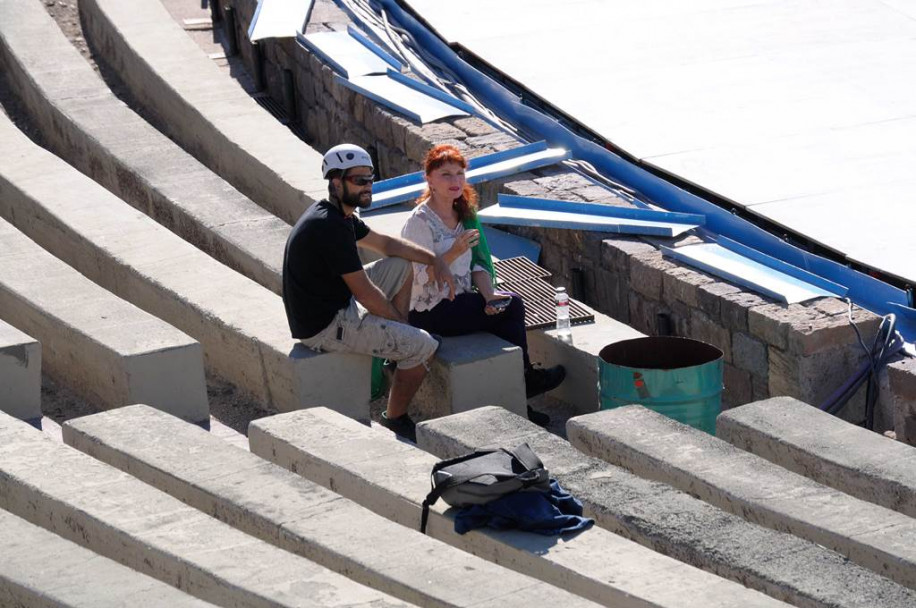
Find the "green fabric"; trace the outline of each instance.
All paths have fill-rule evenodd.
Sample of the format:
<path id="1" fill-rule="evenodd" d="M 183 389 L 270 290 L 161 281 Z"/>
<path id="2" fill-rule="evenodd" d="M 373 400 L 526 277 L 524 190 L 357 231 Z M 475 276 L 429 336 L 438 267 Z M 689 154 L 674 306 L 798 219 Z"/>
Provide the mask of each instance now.
<path id="1" fill-rule="evenodd" d="M 462 222 L 465 229 L 476 229 L 479 233 L 479 243 L 472 248 L 472 254 L 471 269 L 475 266 L 481 266 L 487 270 L 495 287 L 496 283 L 496 274 L 491 255 L 483 229 L 475 212 L 475 214 Z"/>
<path id="2" fill-rule="evenodd" d="M 373 357 L 371 371 L 371 399 L 375 400 L 380 398 L 384 395 L 387 388 L 383 370 L 384 359 L 376 357 Z"/>

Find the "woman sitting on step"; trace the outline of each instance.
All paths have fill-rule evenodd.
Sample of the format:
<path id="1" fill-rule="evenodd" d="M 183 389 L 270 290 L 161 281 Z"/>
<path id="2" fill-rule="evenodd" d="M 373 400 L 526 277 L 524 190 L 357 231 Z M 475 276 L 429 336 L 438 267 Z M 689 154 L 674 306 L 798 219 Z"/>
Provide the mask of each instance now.
<path id="1" fill-rule="evenodd" d="M 467 161 L 455 146 L 439 145 L 430 150 L 425 159 L 425 176 L 427 188 L 402 230 L 402 236 L 440 255 L 449 264 L 454 277 L 457 292 L 451 300 L 447 284 L 442 291 L 428 276 L 425 265 L 414 263 L 409 319 L 412 325 L 442 336 L 457 336 L 479 331 L 489 332 L 521 348 L 523 353 L 527 398 L 555 389 L 566 376 L 562 365 L 546 369 L 532 367 L 528 354 L 524 305 L 519 295 L 495 290 L 493 266 L 477 217 L 477 193 L 465 180 Z M 542 425 L 549 423 L 549 417 L 528 406 L 528 419 Z"/>

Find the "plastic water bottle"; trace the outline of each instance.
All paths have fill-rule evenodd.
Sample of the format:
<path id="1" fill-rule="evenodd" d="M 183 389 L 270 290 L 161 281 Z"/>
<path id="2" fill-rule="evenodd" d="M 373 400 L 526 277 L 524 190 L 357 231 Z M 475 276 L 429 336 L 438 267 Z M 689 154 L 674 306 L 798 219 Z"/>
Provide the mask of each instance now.
<path id="1" fill-rule="evenodd" d="M 555 296 L 556 304 L 556 330 L 560 338 L 566 340 L 571 338 L 570 320 L 569 311 L 569 298 L 564 287 L 557 287 Z"/>

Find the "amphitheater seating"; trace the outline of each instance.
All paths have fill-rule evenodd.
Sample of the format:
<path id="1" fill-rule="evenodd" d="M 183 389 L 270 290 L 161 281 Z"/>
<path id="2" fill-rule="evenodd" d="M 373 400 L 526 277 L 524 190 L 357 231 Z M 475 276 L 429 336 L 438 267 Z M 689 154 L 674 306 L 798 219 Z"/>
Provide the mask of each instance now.
<path id="1" fill-rule="evenodd" d="M 845 422 L 793 398 L 777 397 L 725 411 L 717 419 L 717 436 L 741 449 L 751 452 L 778 465 L 859 498 L 916 517 L 916 449 Z"/>
<path id="2" fill-rule="evenodd" d="M 209 415 L 201 345 L 186 334 L 103 289 L 44 250 L 4 220 L 0 219 L 0 309 L 4 319 L 40 341 L 45 370 L 100 408 L 113 408 L 142 401 L 192 422 L 207 422 Z M 33 365 L 31 383 L 37 393 L 40 388 L 37 365 Z"/>
<path id="3" fill-rule="evenodd" d="M 40 0 L 26 0 L 18 3 L 0 3 L 0 66 L 33 118 L 42 137 L 52 151 L 127 202 L 220 261 L 279 294 L 282 257 L 290 226 L 249 200 L 143 120 L 115 96 L 55 24 Z"/>
<path id="4" fill-rule="evenodd" d="M 87 39 L 130 89 L 135 100 L 160 119 L 169 136 L 204 164 L 258 204 L 289 223 L 294 223 L 309 204 L 326 196 L 327 186 L 321 175 L 321 155 L 307 146 L 260 107 L 238 84 L 222 73 L 171 17 L 159 0 L 137 0 L 125 3 L 120 0 L 84 0 L 79 5 Z"/>
<path id="5" fill-rule="evenodd" d="M 696 496 L 702 500 L 758 524 L 793 534 L 830 548 L 864 566 L 911 588 L 916 585 L 916 519 L 861 500 L 817 483 L 737 448 L 713 436 L 638 405 L 604 411 L 568 420 L 567 427 L 571 443 L 585 453 L 622 467 L 644 478 L 658 480 Z"/>
<path id="6" fill-rule="evenodd" d="M 122 608 L 126 606 L 164 606 L 179 608 L 204 608 L 213 604 L 202 601 L 172 587 L 77 545 L 5 511 L 0 509 L 0 583 L 0 606 L 19 606 L 33 608 Z"/>
<path id="7" fill-rule="evenodd" d="M 187 590 L 203 600 L 222 605 L 305 606 L 377 604 L 387 606 L 409 605 L 363 586 L 310 561 L 245 534 L 116 469 L 70 447 L 56 443 L 25 423 L 0 413 L 0 473 L 5 489 L 0 495 L 0 507 L 103 556 L 183 590 Z"/>
<path id="8" fill-rule="evenodd" d="M 0 319 L 0 411 L 38 426 L 42 415 L 40 394 L 41 386 L 41 347 L 38 341 L 9 324 Z M 2 317 L 9 318 L 5 311 Z"/>
<path id="9" fill-rule="evenodd" d="M 240 530 L 344 574 L 365 585 L 419 605 L 477 606 L 482 605 L 525 607 L 537 602 L 573 606 L 594 605 L 559 589 L 499 567 L 462 552 L 411 529 L 395 524 L 340 496 L 244 450 L 232 446 L 201 429 L 145 406 L 139 405 L 73 420 L 64 425 L 65 442 L 166 492 Z"/>
<path id="10" fill-rule="evenodd" d="M 257 398 L 267 408 L 284 411 L 311 405 L 327 405 L 359 419 L 368 420 L 370 358 L 356 355 L 315 354 L 291 340 L 281 298 L 216 261 L 112 195 L 85 176 L 27 139 L 5 116 L 0 116 L 0 155 L 9 161 L 0 169 L 0 214 L 42 247 L 100 285 L 191 335 L 202 344 L 208 368 Z"/>
<path id="11" fill-rule="evenodd" d="M 753 524 L 716 508 L 666 485 L 637 477 L 617 467 L 581 453 L 564 440 L 519 417 L 498 408 L 487 407 L 419 424 L 417 432 L 420 447 L 442 458 L 454 456 L 474 448 L 498 445 L 513 446 L 526 441 L 541 458 L 553 477 L 580 499 L 599 525 L 678 559 L 796 604 L 865 606 L 884 605 L 906 606 L 916 600 L 916 592 L 876 574 L 817 544 Z"/>
<path id="12" fill-rule="evenodd" d="M 462 536 L 454 533 L 452 514 L 440 503 L 431 510 L 428 534 L 460 548 L 570 590 L 604 605 L 675 606 L 768 606 L 782 603 L 647 549 L 599 528 L 559 540 L 516 532 L 474 531 Z M 252 451 L 348 497 L 387 518 L 415 529 L 419 526 L 420 505 L 429 490 L 429 472 L 437 458 L 410 445 L 391 438 L 387 433 L 367 428 L 325 408 L 315 408 L 253 421 L 248 434 Z"/>

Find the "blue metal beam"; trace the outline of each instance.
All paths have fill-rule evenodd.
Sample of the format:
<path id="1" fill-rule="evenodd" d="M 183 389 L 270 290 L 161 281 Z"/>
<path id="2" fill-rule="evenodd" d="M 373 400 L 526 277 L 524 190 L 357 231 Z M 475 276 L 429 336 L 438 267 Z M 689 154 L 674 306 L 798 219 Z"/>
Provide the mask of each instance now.
<path id="1" fill-rule="evenodd" d="M 683 223 L 696 227 L 705 223 L 705 216 L 697 214 L 672 212 L 638 208 L 631 208 L 595 203 L 566 201 L 502 194 L 498 194 L 499 205 L 504 208 L 515 208 L 550 211 L 558 211 L 618 218 L 670 223 Z"/>

